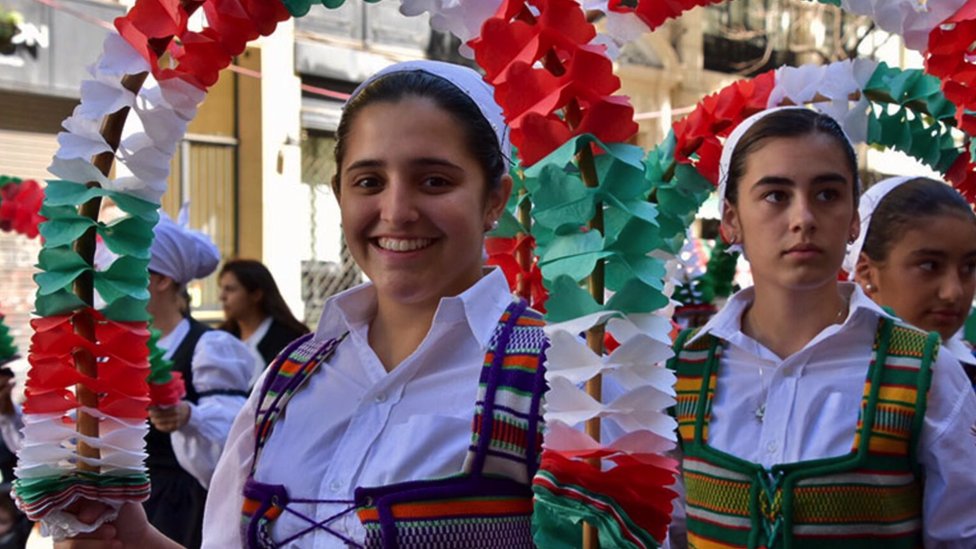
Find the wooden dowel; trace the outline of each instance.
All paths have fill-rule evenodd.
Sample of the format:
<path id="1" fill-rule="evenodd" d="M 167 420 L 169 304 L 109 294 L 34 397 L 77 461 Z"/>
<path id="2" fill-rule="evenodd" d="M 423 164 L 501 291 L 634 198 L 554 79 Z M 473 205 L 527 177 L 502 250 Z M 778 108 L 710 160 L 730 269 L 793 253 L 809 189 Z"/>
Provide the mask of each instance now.
<path id="1" fill-rule="evenodd" d="M 599 185 L 596 172 L 594 157 L 591 147 L 587 145 L 580 152 L 578 156 L 578 164 L 581 176 L 587 187 L 594 188 Z M 604 261 L 598 261 L 589 278 L 589 291 L 594 300 L 599 304 L 603 305 L 605 288 Z M 599 356 L 603 356 L 605 330 L 602 324 L 589 329 L 586 337 L 589 348 Z M 583 549 L 599 549 L 598 531 L 594 526 L 586 523 L 583 529 Z M 597 375 L 586 383 L 587 394 L 597 400 L 602 402 L 602 375 Z M 603 204 L 598 202 L 595 208 L 595 213 L 589 224 L 589 230 L 604 232 Z M 587 421 L 585 429 L 587 434 L 596 441 L 601 442 L 600 418 L 595 418 Z M 600 459 L 594 459 L 592 464 L 596 467 L 600 467 Z"/>

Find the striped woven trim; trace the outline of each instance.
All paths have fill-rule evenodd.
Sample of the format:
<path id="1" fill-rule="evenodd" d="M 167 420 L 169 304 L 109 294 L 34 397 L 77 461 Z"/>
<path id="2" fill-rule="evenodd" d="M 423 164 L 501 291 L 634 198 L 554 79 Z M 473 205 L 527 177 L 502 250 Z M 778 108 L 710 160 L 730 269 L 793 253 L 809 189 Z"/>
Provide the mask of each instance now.
<path id="1" fill-rule="evenodd" d="M 919 394 L 918 390 L 922 365 L 928 334 L 907 326 L 897 324 L 892 327 L 880 385 L 877 389 L 877 401 L 873 403 L 875 412 L 869 440 L 868 449 L 872 454 L 887 456 L 905 456 L 911 453 L 913 441 L 913 431 Z M 872 405 L 873 383 L 869 380 L 865 385 L 862 397 L 861 411 L 853 446 L 854 451 L 861 447 L 863 424 L 867 411 Z"/>
<path id="2" fill-rule="evenodd" d="M 279 355 L 270 367 L 271 371 L 262 388 L 257 410 L 255 428 L 255 456 L 252 462 L 252 471 L 264 446 L 287 403 L 295 393 L 318 368 L 321 364 L 329 359 L 346 335 L 323 342 L 315 339 L 309 334 L 304 341 L 285 356 Z"/>
<path id="3" fill-rule="evenodd" d="M 675 417 L 678 423 L 678 431 L 681 438 L 686 441 L 694 440 L 697 423 L 703 377 L 713 346 L 715 350 L 715 361 L 721 357 L 721 347 L 711 335 L 707 334 L 677 350 L 673 363 L 677 373 L 676 394 Z M 711 414 L 711 404 L 716 387 L 717 376 L 712 375 L 709 379 L 709 384 L 706 391 L 705 413 L 701 427 L 701 440 L 707 440 Z"/>
<path id="4" fill-rule="evenodd" d="M 868 524 L 879 526 L 909 522 L 920 518 L 921 487 L 912 476 L 908 482 L 899 485 L 843 484 L 820 485 L 812 483 L 794 488 L 794 531 L 802 525 L 810 532 L 820 529 L 826 535 L 830 530 L 844 525 L 853 526 Z"/>
<path id="5" fill-rule="evenodd" d="M 496 379 L 493 406 L 491 435 L 482 471 L 486 474 L 501 475 L 525 484 L 530 482 L 528 465 L 529 453 L 537 457 L 541 454 L 544 426 L 538 404 L 541 395 L 537 394 L 538 371 L 541 366 L 542 356 L 547 340 L 543 330 L 544 320 L 538 312 L 526 308 L 512 328 L 499 371 L 494 373 Z M 498 339 L 511 314 L 507 311 L 502 317 L 490 341 L 483 364 L 469 449 L 464 471 L 469 472 L 475 460 L 483 426 L 485 401 L 498 343 Z M 535 424 L 534 438 L 530 432 L 530 424 Z M 534 440 L 533 448 L 529 449 L 530 440 Z"/>
<path id="6" fill-rule="evenodd" d="M 890 327 L 882 321 L 876 336 L 875 355 L 884 344 L 887 351 L 879 368 L 872 361 L 871 376 L 865 382 L 854 452 L 859 450 L 865 417 L 872 418 L 866 456 L 849 470 L 793 481 L 792 491 L 779 482 L 766 486 L 748 470 L 727 464 L 735 470 L 702 459 L 694 431 L 704 373 L 708 370 L 705 337 L 697 340 L 696 351 L 680 350 L 675 366 L 678 372 L 676 413 L 682 438 L 686 441 L 684 468 L 690 546 L 701 548 L 744 547 L 757 541 L 751 538 L 760 527 L 760 544 L 791 536 L 795 547 L 808 547 L 827 537 L 842 543 L 844 549 L 861 546 L 845 544 L 853 538 L 882 538 L 898 547 L 913 547 L 920 539 L 922 487 L 910 465 L 917 406 L 921 406 L 919 387 L 927 388 L 927 381 L 921 379 L 930 336 L 913 328 L 897 324 Z M 792 514 L 786 527 L 792 530 L 789 534 L 780 529 L 786 499 Z M 716 375 L 705 392 L 710 404 Z M 785 477 L 804 474 L 804 470 L 795 469 Z M 752 499 L 754 492 L 760 497 L 755 503 Z"/>
<path id="7" fill-rule="evenodd" d="M 696 458 L 687 457 L 683 463 L 688 517 L 698 518 L 703 521 L 738 528 L 751 526 L 750 510 L 752 478 L 740 472 L 731 470 Z"/>
<path id="8" fill-rule="evenodd" d="M 455 498 L 393 504 L 390 508 L 392 515 L 395 516 L 399 527 L 401 522 L 408 523 L 422 521 L 432 523 L 437 522 L 463 520 L 480 520 L 484 518 L 513 517 L 530 515 L 532 511 L 532 499 L 522 496 L 517 497 Z M 380 519 L 378 507 L 362 507 L 357 510 L 357 515 L 363 524 L 378 523 Z"/>

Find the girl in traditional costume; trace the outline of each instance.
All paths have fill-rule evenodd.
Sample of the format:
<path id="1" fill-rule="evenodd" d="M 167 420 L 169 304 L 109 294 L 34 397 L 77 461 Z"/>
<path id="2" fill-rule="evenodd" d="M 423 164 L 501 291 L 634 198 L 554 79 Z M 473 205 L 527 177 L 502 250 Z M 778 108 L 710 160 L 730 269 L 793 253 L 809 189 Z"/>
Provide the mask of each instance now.
<path id="1" fill-rule="evenodd" d="M 939 332 L 945 346 L 963 365 L 971 379 L 976 383 L 976 361 L 969 346 L 962 338 L 962 328 L 970 312 L 976 287 L 976 218 L 971 207 L 959 193 L 943 182 L 925 178 L 897 177 L 882 181 L 868 189 L 861 198 L 859 210 L 863 230 L 845 258 L 844 268 L 873 300 L 907 322 L 924 330 Z"/>
<path id="2" fill-rule="evenodd" d="M 371 282 L 341 293 L 328 301 L 316 332 L 287 347 L 262 378 L 235 423 L 211 486 L 204 524 L 204 547 L 438 547 L 531 547 L 532 480 L 541 450 L 540 400 L 546 386 L 541 365 L 546 344 L 541 316 L 511 295 L 504 275 L 496 269 L 485 272 L 482 266 L 483 239 L 503 211 L 511 188 L 506 157 L 510 150 L 507 129 L 490 87 L 472 69 L 422 60 L 394 65 L 373 76 L 351 95 L 337 132 L 335 191 L 339 200 L 344 235 L 356 262 Z M 116 522 L 91 535 L 139 541 L 140 548 L 170 547 L 145 525 L 137 510 L 129 505 Z M 76 539 L 72 548 L 100 542 Z"/>
<path id="3" fill-rule="evenodd" d="M 697 548 L 761 547 L 776 548 L 971 548 L 976 546 L 976 519 L 971 498 L 976 491 L 976 441 L 968 434 L 976 415 L 976 399 L 958 362 L 947 352 L 940 352 L 938 335 L 925 333 L 888 315 L 855 284 L 836 281 L 846 246 L 859 237 L 857 165 L 853 147 L 835 120 L 805 108 L 792 107 L 765 111 L 743 122 L 730 136 L 722 156 L 720 193 L 724 234 L 743 250 L 751 265 L 755 285 L 736 293 L 719 313 L 698 331 L 682 333 L 671 365 L 678 373 L 676 411 L 682 445 L 688 543 Z"/>

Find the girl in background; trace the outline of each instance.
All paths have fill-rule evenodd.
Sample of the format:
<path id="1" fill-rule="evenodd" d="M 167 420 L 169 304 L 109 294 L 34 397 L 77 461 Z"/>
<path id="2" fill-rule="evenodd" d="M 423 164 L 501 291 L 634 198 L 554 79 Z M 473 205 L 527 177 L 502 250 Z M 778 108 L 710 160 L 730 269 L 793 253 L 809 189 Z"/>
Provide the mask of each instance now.
<path id="1" fill-rule="evenodd" d="M 862 235 L 849 249 L 844 266 L 851 276 L 875 302 L 891 311 L 906 322 L 924 330 L 939 332 L 944 344 L 965 367 L 971 379 L 976 380 L 976 361 L 969 346 L 962 340 L 961 330 L 970 312 L 976 287 L 976 216 L 971 207 L 959 193 L 943 182 L 925 178 L 897 177 L 878 182 L 863 194 L 859 208 L 863 230 Z"/>
<path id="2" fill-rule="evenodd" d="M 219 327 L 243 340 L 260 359 L 261 367 L 255 377 L 292 341 L 309 332 L 308 328 L 293 315 L 283 298 L 271 273 L 260 261 L 248 259 L 234 259 L 226 262 L 219 273 L 218 282 L 220 291 L 219 296 L 225 315 L 225 322 Z"/>

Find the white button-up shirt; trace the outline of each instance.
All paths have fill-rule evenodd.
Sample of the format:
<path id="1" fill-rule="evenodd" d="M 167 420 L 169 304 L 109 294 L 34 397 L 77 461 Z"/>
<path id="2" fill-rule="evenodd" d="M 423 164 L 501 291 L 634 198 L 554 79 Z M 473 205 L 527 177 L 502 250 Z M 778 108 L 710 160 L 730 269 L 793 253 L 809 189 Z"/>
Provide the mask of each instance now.
<path id="1" fill-rule="evenodd" d="M 188 422 L 179 429 L 170 434 L 174 454 L 181 467 L 195 478 L 204 488 L 208 487 L 219 457 L 224 446 L 233 421 L 245 402 L 244 395 L 215 394 L 201 398 L 194 404 L 187 401 L 190 411 Z M 194 348 L 191 361 L 194 388 L 198 393 L 214 390 L 248 391 L 255 366 L 254 359 L 246 345 L 234 336 L 224 331 L 210 330 L 201 335 Z M 171 332 L 160 338 L 157 344 L 159 348 L 165 351 L 164 358 L 170 360 L 189 333 L 190 323 L 184 318 Z"/>
<path id="2" fill-rule="evenodd" d="M 844 283 L 840 286 L 850 300 L 849 316 L 843 324 L 830 325 L 792 356 L 781 358 L 741 331 L 741 317 L 755 298 L 752 287 L 739 292 L 701 330 L 726 341 L 721 359 L 708 434 L 708 444 L 719 450 L 764 466 L 839 456 L 851 452 L 878 319 L 886 314 L 854 284 Z M 976 439 L 969 433 L 976 420 L 976 397 L 958 361 L 943 347 L 932 367 L 933 377 L 921 435 L 918 458 L 925 472 L 923 529 L 927 549 L 973 549 L 976 545 Z M 755 413 L 760 406 L 765 406 L 762 422 Z"/>
<path id="3" fill-rule="evenodd" d="M 429 332 L 415 352 L 388 373 L 368 344 L 368 328 L 376 307 L 375 289 L 367 283 L 329 299 L 315 337 L 324 341 L 348 333 L 333 355 L 292 398 L 284 415 L 278 419 L 258 461 L 255 477 L 258 482 L 285 485 L 291 498 L 352 500 L 354 489 L 451 475 L 460 472 L 471 437 L 471 425 L 484 355 L 498 321 L 512 299 L 502 271 L 494 269 L 461 295 L 441 299 Z M 216 549 L 242 546 L 238 527 L 241 520 L 242 488 L 252 466 L 257 393 L 256 389 L 235 422 L 213 479 L 204 520 L 204 547 Z M 319 549 L 345 547 L 345 542 L 328 532 L 317 530 L 297 538 L 289 547 Z M 279 543 L 312 525 L 286 510 L 275 522 L 270 532 Z M 330 528 L 357 542 L 362 542 L 366 533 L 355 514 L 348 513 L 329 523 Z M 349 504 L 292 504 L 299 512 L 320 521 L 348 509 Z"/>

